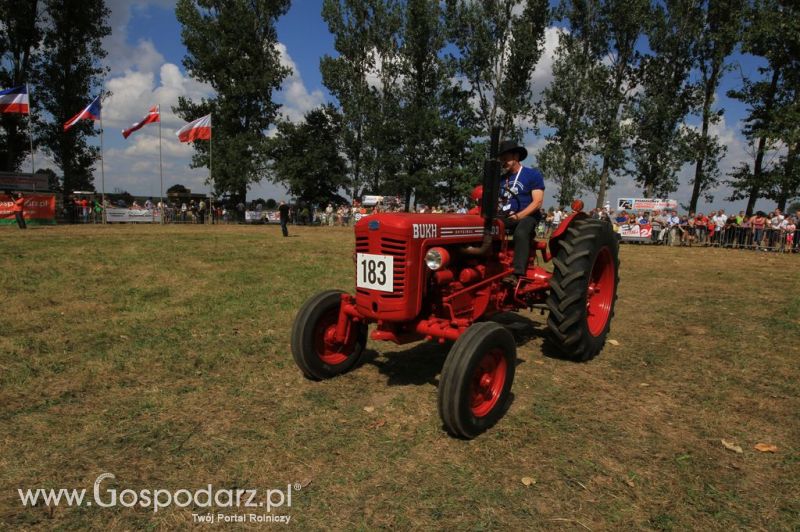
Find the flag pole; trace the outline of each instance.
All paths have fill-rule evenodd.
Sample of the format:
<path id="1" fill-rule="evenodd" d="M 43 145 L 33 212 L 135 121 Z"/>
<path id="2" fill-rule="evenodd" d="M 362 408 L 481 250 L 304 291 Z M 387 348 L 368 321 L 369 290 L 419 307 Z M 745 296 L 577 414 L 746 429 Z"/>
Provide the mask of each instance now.
<path id="1" fill-rule="evenodd" d="M 160 179 L 160 187 L 161 209 L 161 223 L 164 224 L 165 210 L 166 210 L 163 193 L 163 171 L 162 148 L 162 128 L 161 123 L 160 104 L 158 104 L 159 122 L 159 157 Z"/>
<path id="2" fill-rule="evenodd" d="M 32 174 L 35 174 L 34 151 L 33 141 L 32 136 L 32 121 L 31 117 L 32 113 L 32 109 L 30 101 L 30 92 L 28 84 L 26 82 L 26 92 L 28 96 L 28 103 L 29 107 L 28 110 L 28 126 L 29 136 L 31 155 L 31 162 Z"/>
<path id="3" fill-rule="evenodd" d="M 104 173 L 103 141 L 103 135 L 102 106 L 102 101 L 103 89 L 101 89 L 100 98 L 100 142 L 101 181 L 102 202 L 103 224 L 105 224 L 107 218 L 106 207 Z"/>

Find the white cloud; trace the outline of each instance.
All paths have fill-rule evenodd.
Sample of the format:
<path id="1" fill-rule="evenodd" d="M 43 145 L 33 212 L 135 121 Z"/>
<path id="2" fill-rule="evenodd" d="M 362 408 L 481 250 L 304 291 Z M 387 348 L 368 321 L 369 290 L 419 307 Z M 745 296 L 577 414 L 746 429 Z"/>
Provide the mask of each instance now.
<path id="1" fill-rule="evenodd" d="M 143 39 L 134 45 L 128 44 L 128 26 L 134 11 L 141 12 L 151 5 L 167 9 L 174 9 L 175 4 L 174 0 L 107 0 L 106 5 L 111 11 L 109 22 L 111 29 L 111 34 L 104 39 L 104 48 L 108 53 L 105 62 L 111 69 L 111 75 L 130 69 L 145 70 L 152 70 L 164 62 L 164 58 L 156 49 L 151 40 Z"/>
<path id="2" fill-rule="evenodd" d="M 304 83 L 299 70 L 289 54 L 286 46 L 282 43 L 278 43 L 277 48 L 280 55 L 280 61 L 282 65 L 291 68 L 292 72 L 284 81 L 281 90 L 281 95 L 283 106 L 280 111 L 285 117 L 292 121 L 298 121 L 302 119 L 304 114 L 314 108 L 320 105 L 324 102 L 324 96 L 321 90 L 317 89 L 313 91 L 309 92 Z"/>
<path id="3" fill-rule="evenodd" d="M 178 182 L 196 191 L 207 190 L 204 182 L 208 173 L 207 169 L 191 169 L 190 163 L 193 152 L 191 145 L 179 143 L 174 132 L 186 122 L 173 113 L 172 106 L 177 105 L 179 96 L 198 99 L 213 93 L 211 88 L 184 75 L 174 63 L 162 63 L 156 71 L 128 70 L 108 80 L 107 87 L 112 94 L 104 103 L 104 124 L 107 138 L 111 137 L 110 147 L 105 152 L 107 191 L 116 186 L 136 193 L 158 194 L 160 177 L 159 168 L 159 147 L 158 124 L 150 124 L 134 133 L 126 140 L 122 140 L 121 130 L 142 119 L 153 105 L 160 104 L 162 133 L 161 144 L 165 189 Z"/>
<path id="4" fill-rule="evenodd" d="M 546 28 L 545 33 L 542 55 L 536 65 L 531 78 L 531 85 L 534 95 L 534 99 L 540 99 L 542 92 L 553 82 L 553 67 L 559 42 L 560 35 L 566 31 L 562 28 L 553 26 Z"/>

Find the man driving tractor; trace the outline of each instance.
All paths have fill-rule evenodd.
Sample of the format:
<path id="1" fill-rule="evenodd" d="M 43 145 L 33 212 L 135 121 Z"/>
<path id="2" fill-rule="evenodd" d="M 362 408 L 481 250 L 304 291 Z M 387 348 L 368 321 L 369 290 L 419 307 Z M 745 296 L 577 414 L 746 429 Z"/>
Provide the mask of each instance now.
<path id="1" fill-rule="evenodd" d="M 472 199 L 481 205 L 473 214 L 379 213 L 357 222 L 354 229 L 354 293 L 328 289 L 310 297 L 298 311 L 292 329 L 292 357 L 307 378 L 322 381 L 350 371 L 360 364 L 368 339 L 402 344 L 422 340 L 452 343 L 439 379 L 438 410 L 445 429 L 454 436 L 473 439 L 501 418 L 509 402 L 516 364 L 516 346 L 513 335 L 502 324 L 489 320 L 496 313 L 538 308 L 549 310 L 547 325 L 553 346 L 565 357 L 582 361 L 593 359 L 603 349 L 613 314 L 618 282 L 618 243 L 609 223 L 592 219 L 582 210 L 583 201 L 575 199 L 572 212 L 564 218 L 546 242 L 532 242 L 533 232 L 541 216 L 544 187 L 541 171 L 521 166 L 528 152 L 513 141 L 499 142 L 499 129 L 492 129 L 482 185 L 474 190 Z M 530 254 L 532 245 L 541 250 L 542 262 Z M 513 228 L 514 244 L 510 239 L 505 227 Z M 544 263 L 553 261 L 552 272 L 544 268 Z M 503 196 L 505 205 L 498 210 L 498 199 Z"/>
<path id="2" fill-rule="evenodd" d="M 498 157 L 504 173 L 502 184 L 502 193 L 505 200 L 502 210 L 506 217 L 506 228 L 513 230 L 514 248 L 513 274 L 506 277 L 503 282 L 516 286 L 520 277 L 526 274 L 530 252 L 531 237 L 542 217 L 541 211 L 544 195 L 544 181 L 541 171 L 535 168 L 524 167 L 521 163 L 528 155 L 525 148 L 510 140 L 500 143 Z"/>

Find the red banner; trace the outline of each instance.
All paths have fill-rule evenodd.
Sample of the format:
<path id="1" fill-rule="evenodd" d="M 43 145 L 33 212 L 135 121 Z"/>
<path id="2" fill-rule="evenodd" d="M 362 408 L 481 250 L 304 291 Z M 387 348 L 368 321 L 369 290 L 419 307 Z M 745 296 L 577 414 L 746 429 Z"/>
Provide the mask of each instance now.
<path id="1" fill-rule="evenodd" d="M 54 195 L 26 194 L 24 196 L 25 200 L 23 213 L 26 221 L 31 221 L 37 223 L 41 223 L 54 224 L 56 213 L 56 199 Z M 16 223 L 13 209 L 14 203 L 11 197 L 5 194 L 0 194 L 0 224 L 7 224 Z"/>

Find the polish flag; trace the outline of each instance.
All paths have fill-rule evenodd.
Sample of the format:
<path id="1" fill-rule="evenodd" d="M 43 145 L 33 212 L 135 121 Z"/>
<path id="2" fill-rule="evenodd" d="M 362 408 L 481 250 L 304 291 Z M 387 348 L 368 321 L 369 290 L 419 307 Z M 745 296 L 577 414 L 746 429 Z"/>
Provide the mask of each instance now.
<path id="1" fill-rule="evenodd" d="M 211 140 L 211 114 L 209 114 L 187 124 L 176 132 L 180 142 L 192 142 L 198 140 Z"/>
<path id="2" fill-rule="evenodd" d="M 0 113 L 12 113 L 29 114 L 29 95 L 25 86 L 21 86 L 14 88 L 0 91 Z"/>
<path id="3" fill-rule="evenodd" d="M 93 120 L 99 120 L 101 116 L 101 103 L 100 101 L 101 95 L 98 95 L 89 105 L 80 112 L 74 116 L 63 125 L 63 130 L 66 131 L 75 125 L 79 121 L 84 119 Z"/>
<path id="4" fill-rule="evenodd" d="M 135 123 L 129 128 L 122 131 L 122 136 L 126 139 L 134 132 L 140 129 L 145 125 L 151 123 L 160 122 L 160 104 L 152 107 L 149 111 L 147 116 L 140 121 Z"/>

